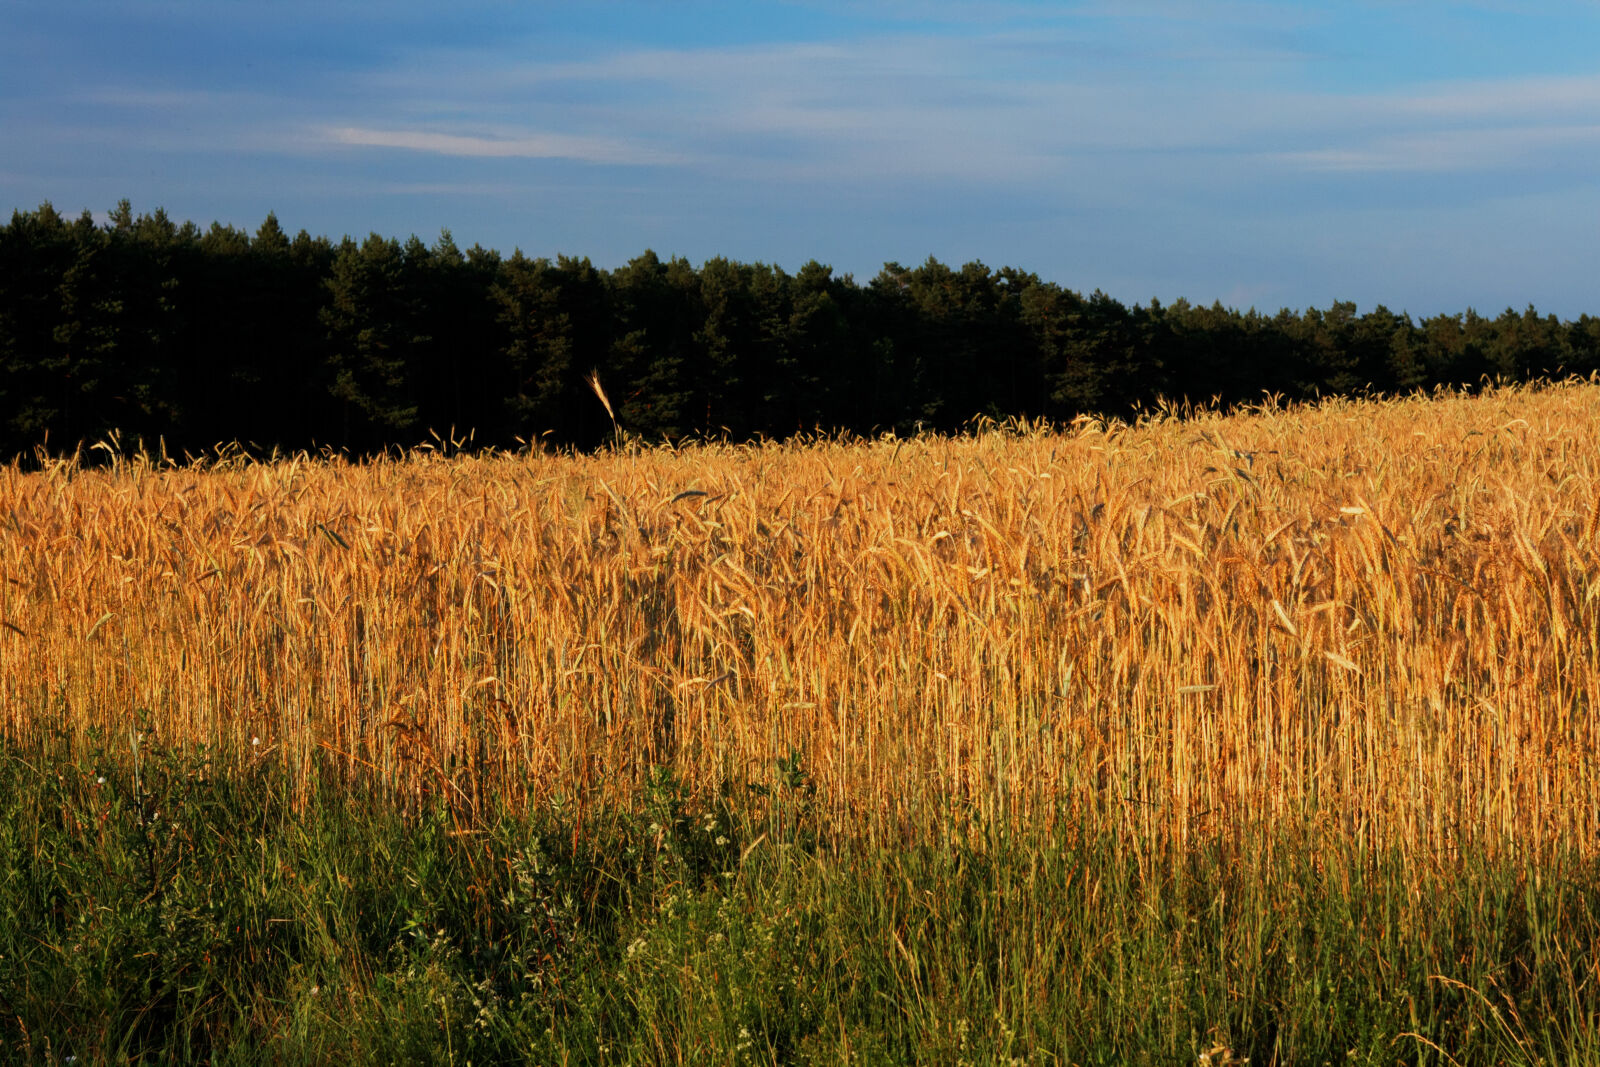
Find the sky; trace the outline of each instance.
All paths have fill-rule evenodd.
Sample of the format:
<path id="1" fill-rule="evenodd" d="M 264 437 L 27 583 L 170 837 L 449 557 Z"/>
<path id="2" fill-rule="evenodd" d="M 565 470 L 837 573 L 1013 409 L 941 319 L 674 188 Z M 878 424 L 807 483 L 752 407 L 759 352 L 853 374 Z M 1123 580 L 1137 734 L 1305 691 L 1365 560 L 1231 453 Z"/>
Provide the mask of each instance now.
<path id="1" fill-rule="evenodd" d="M 1566 318 L 1600 313 L 1600 0 L 1458 3 L 1354 0 L 1076 3 L 946 0 L 455 2 L 296 0 L 5 0 L 0 6 L 0 210 L 108 211 L 123 197 L 138 211 L 255 230 L 270 211 L 293 233 L 435 239 L 447 228 L 459 245 L 585 257 L 609 269 L 649 249 L 699 262 L 717 255 L 795 270 L 813 258 L 866 282 L 887 262 L 1014 265 L 1078 291 L 1276 311 L 1348 300 L 1420 316 L 1534 306 Z"/>

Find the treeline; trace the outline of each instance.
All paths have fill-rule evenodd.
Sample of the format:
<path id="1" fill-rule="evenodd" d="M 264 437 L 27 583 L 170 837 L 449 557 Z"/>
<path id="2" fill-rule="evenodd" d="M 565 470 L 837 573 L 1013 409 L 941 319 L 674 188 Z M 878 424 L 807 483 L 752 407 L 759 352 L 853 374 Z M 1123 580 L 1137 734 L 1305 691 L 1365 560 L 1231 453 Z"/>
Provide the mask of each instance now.
<path id="1" fill-rule="evenodd" d="M 979 415 L 1067 418 L 1079 413 L 1124 413 L 1162 398 L 1229 404 L 1276 393 L 1290 400 L 1365 391 L 1390 392 L 1600 370 L 1600 318 L 1564 321 L 1528 310 L 1486 318 L 1471 311 L 1416 320 L 1381 306 L 1360 315 L 1353 303 L 1269 315 L 1185 302 L 1127 306 L 1099 292 L 1085 296 L 1015 268 L 887 265 L 865 285 L 814 261 L 791 274 L 775 266 L 712 259 L 699 266 L 647 252 L 612 272 L 568 256 L 552 260 L 456 246 L 447 231 L 435 242 L 289 236 L 270 214 L 254 234 L 230 226 L 177 224 L 162 211 L 135 216 L 125 200 L 101 226 L 88 213 L 69 221 L 47 204 L 0 225 L 0 456 L 64 450 L 111 435 L 197 454 L 225 441 L 286 450 L 330 446 L 360 453 L 470 430 L 477 445 L 511 446 L 520 440 L 589 447 L 609 438 L 612 426 L 583 379 L 597 369 L 625 430 L 647 438 L 785 436 L 798 431 L 952 430 Z"/>

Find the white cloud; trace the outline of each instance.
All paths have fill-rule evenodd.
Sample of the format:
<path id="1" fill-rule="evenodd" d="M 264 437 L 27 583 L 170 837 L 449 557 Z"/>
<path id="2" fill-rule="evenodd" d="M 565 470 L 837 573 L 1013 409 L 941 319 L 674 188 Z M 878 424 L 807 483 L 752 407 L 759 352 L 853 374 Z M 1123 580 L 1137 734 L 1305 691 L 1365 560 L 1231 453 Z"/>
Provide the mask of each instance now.
<path id="1" fill-rule="evenodd" d="M 339 143 L 473 157 L 571 158 L 596 162 L 669 164 L 732 179 L 871 184 L 904 180 L 992 183 L 1005 189 L 1074 181 L 1077 196 L 1120 199 L 1131 179 L 1144 190 L 1176 179 L 1191 163 L 1170 153 L 1206 154 L 1204 181 L 1254 184 L 1304 173 L 1414 172 L 1440 174 L 1583 166 L 1573 155 L 1595 146 L 1594 116 L 1600 113 L 1600 77 L 1535 77 L 1435 83 L 1380 93 L 1310 91 L 1281 76 L 1286 66 L 1311 62 L 1273 45 L 1258 46 L 1231 82 L 1133 50 L 1108 58 L 1095 42 L 1054 29 L 1023 37 L 1014 26 L 961 35 L 901 34 L 859 39 L 706 48 L 613 50 L 584 59 L 536 60 L 442 52 L 365 81 L 374 102 L 383 101 L 384 117 L 332 128 Z M 442 120 L 451 115 L 526 122 L 542 132 L 459 130 Z M 1192 5 L 1157 4 L 1120 17 L 1169 18 Z"/>
<path id="2" fill-rule="evenodd" d="M 391 182 L 380 187 L 383 193 L 400 195 L 433 196 L 509 197 L 525 195 L 530 191 L 526 185 L 506 183 L 462 182 Z"/>
<path id="3" fill-rule="evenodd" d="M 1354 145 L 1276 154 L 1279 160 L 1311 170 L 1356 172 L 1369 171 L 1451 172 L 1523 169 L 1532 161 L 1576 148 L 1586 149 L 1589 160 L 1600 159 L 1600 125 L 1572 126 L 1478 128 L 1385 136 Z"/>
<path id="4" fill-rule="evenodd" d="M 1600 113 L 1600 75 L 1564 77 L 1534 77 L 1446 83 L 1401 96 L 1393 102 L 1397 108 L 1412 115 L 1464 119 L 1483 119 L 1515 117 L 1538 121 L 1565 116 L 1593 116 Z"/>
<path id="5" fill-rule="evenodd" d="M 620 140 L 553 133 L 526 133 L 496 136 L 463 135 L 426 130 L 392 130 L 347 126 L 327 128 L 321 132 L 328 141 L 349 146 L 403 149 L 458 157 L 564 159 L 603 164 L 659 164 L 673 161 L 671 155 L 628 144 Z"/>
<path id="6" fill-rule="evenodd" d="M 1600 152 L 1600 76 L 1502 78 L 1415 85 L 1381 93 L 1310 91 L 1283 74 L 1311 61 L 1268 42 L 1238 46 L 1244 60 L 1231 80 L 1171 59 L 1169 46 L 1123 30 L 1098 38 L 1054 17 L 1050 25 L 1025 32 L 1014 23 L 966 33 L 898 33 L 866 38 L 717 47 L 613 49 L 581 59 L 529 60 L 526 42 L 509 41 L 491 51 L 441 48 L 412 53 L 390 68 L 284 97 L 108 86 L 78 90 L 80 100 L 159 111 L 164 121 L 139 129 L 148 146 L 171 151 L 220 148 L 300 156 L 325 154 L 329 148 L 384 149 L 463 160 L 569 160 L 601 165 L 675 167 L 719 180 L 873 188 L 904 182 L 992 187 L 996 192 L 1057 189 L 1081 203 L 1121 204 L 1151 194 L 1191 199 L 1196 188 L 1254 187 L 1311 173 L 1501 174 L 1520 169 L 1593 175 Z M 1224 36 L 1190 4 L 1155 3 L 1095 11 L 1102 21 L 1175 19 L 1201 25 L 1212 40 Z"/>

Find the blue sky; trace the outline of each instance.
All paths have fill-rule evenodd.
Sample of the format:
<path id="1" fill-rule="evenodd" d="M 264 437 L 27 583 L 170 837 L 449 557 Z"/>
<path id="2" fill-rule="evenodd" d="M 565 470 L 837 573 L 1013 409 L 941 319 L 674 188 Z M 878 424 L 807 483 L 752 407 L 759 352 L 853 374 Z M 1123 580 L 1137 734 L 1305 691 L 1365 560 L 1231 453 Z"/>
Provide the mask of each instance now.
<path id="1" fill-rule="evenodd" d="M 1305 2 L 812 2 L 356 3 L 337 0 L 6 0 L 0 8 L 0 209 L 108 210 L 119 199 L 205 224 L 214 219 L 253 229 L 273 210 L 287 229 L 330 235 L 454 236 L 459 244 L 582 255 L 611 268 L 642 252 L 773 262 L 793 271 L 812 257 L 867 280 L 888 260 L 1017 265 L 1077 290 L 1275 310 L 1348 299 L 1420 315 L 1534 305 L 1565 317 L 1600 312 L 1600 0 L 1560 3 Z"/>

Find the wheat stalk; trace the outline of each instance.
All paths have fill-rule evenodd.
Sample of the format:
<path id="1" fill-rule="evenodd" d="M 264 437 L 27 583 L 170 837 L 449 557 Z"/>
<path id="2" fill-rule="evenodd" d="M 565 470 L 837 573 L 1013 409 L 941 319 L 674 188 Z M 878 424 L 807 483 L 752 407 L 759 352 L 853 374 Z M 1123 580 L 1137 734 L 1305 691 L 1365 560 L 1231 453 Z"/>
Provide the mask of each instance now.
<path id="1" fill-rule="evenodd" d="M 220 762 L 278 759 L 310 786 L 317 763 L 336 759 L 349 777 L 475 811 L 490 793 L 527 803 L 636 804 L 655 763 L 668 763 L 692 789 L 715 792 L 798 750 L 824 820 L 889 837 L 944 831 L 951 823 L 1117 824 L 1140 855 L 1267 820 L 1323 823 L 1425 856 L 1465 846 L 1597 848 L 1600 778 L 1575 772 L 1600 758 L 1600 672 L 1591 638 L 1599 573 L 1589 486 L 1600 483 L 1595 386 L 1273 410 L 1126 426 L 1084 422 L 1064 432 L 986 430 L 963 438 L 618 450 L 591 456 L 414 456 L 362 465 L 306 459 L 173 470 L 156 463 L 0 469 L 0 729 L 13 738 L 146 727 L 167 743 L 210 745 Z M 1504 433 L 1568 433 L 1567 478 L 1553 479 L 1481 439 Z M 1215 469 L 1216 441 L 1256 456 L 1251 483 Z M 596 374 L 589 384 L 617 424 Z"/>
<path id="2" fill-rule="evenodd" d="M 615 442 L 620 445 L 622 438 L 622 433 L 619 421 L 608 397 L 600 381 L 598 369 L 594 368 L 584 377 L 586 383 L 602 404 L 613 425 L 614 437 Z"/>

